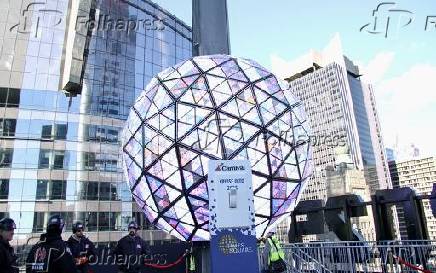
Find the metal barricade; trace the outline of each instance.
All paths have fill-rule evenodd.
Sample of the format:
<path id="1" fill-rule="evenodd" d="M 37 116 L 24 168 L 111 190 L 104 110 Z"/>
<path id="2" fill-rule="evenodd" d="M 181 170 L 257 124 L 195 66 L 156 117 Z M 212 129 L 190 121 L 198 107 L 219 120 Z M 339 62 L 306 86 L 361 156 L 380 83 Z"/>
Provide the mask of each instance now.
<path id="1" fill-rule="evenodd" d="M 287 272 L 310 273 L 343 273 L 347 272 L 358 273 L 403 273 L 436 272 L 436 241 L 382 241 L 380 242 L 315 242 L 284 245 L 282 247 L 285 253 L 285 261 L 287 264 Z M 259 252 L 260 269 L 264 268 L 262 257 L 262 248 Z"/>

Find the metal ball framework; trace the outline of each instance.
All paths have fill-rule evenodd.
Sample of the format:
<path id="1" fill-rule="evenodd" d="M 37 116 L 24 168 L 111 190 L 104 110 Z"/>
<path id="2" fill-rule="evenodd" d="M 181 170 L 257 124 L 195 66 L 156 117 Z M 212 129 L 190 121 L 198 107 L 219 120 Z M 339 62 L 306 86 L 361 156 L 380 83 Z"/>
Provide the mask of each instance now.
<path id="1" fill-rule="evenodd" d="M 313 167 L 311 147 L 309 143 L 310 129 L 302 103 L 292 94 L 287 85 L 254 61 L 222 55 L 196 57 L 180 63 L 163 71 L 153 78 L 132 107 L 123 135 L 123 161 L 125 173 L 136 203 L 141 207 L 149 221 L 158 227 L 183 240 L 209 240 L 208 223 L 209 218 L 207 178 L 208 161 L 215 159 L 248 159 L 252 166 L 256 232 L 260 236 L 276 225 L 294 208 L 307 181 L 311 176 Z"/>

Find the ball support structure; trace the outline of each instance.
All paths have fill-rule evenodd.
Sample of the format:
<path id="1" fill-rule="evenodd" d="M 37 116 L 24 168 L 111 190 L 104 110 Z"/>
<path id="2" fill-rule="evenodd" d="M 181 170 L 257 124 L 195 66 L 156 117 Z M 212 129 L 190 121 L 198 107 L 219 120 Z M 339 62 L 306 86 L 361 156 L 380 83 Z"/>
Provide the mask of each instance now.
<path id="1" fill-rule="evenodd" d="M 166 69 L 153 78 L 135 102 L 130 112 L 122 137 L 124 171 L 134 198 L 150 222 L 182 240 L 195 241 L 209 240 L 208 224 L 209 216 L 207 181 L 208 161 L 222 159 L 228 160 L 247 159 L 251 162 L 254 198 L 256 234 L 260 236 L 279 223 L 296 205 L 307 181 L 311 176 L 313 168 L 311 147 L 309 142 L 310 129 L 302 103 L 292 94 L 287 85 L 254 61 L 223 55 L 212 55 L 195 57 Z"/>

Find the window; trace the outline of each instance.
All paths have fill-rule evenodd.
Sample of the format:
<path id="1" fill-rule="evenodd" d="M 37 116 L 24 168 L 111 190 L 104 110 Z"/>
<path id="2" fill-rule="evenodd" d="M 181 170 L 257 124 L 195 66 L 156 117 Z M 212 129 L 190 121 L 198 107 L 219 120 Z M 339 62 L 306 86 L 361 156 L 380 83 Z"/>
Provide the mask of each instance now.
<path id="1" fill-rule="evenodd" d="M 18 107 L 20 100 L 20 90 L 18 89 L 9 89 L 7 93 L 6 106 L 7 107 Z M 0 103 L 1 104 L 2 104 L 1 100 Z"/>
<path id="2" fill-rule="evenodd" d="M 111 225 L 110 212 L 100 212 L 98 213 L 99 223 L 99 230 L 102 231 L 106 231 L 110 230 Z"/>
<path id="3" fill-rule="evenodd" d="M 36 200 L 42 200 L 46 199 L 55 200 L 65 200 L 66 198 L 66 181 L 60 180 L 54 180 L 50 181 L 46 180 L 38 180 L 37 183 L 36 196 Z"/>
<path id="4" fill-rule="evenodd" d="M 45 218 L 46 212 L 35 212 L 34 215 L 33 228 L 32 232 L 36 233 L 39 232 L 43 232 L 46 224 Z"/>
<path id="5" fill-rule="evenodd" d="M 96 136 L 96 126 L 91 125 L 87 125 L 89 126 L 86 126 L 87 132 L 86 137 L 87 135 L 86 140 L 89 141 L 96 141 L 98 140 Z"/>
<path id="6" fill-rule="evenodd" d="M 67 124 L 56 124 L 55 127 L 55 139 L 60 140 L 65 140 L 67 136 Z"/>
<path id="7" fill-rule="evenodd" d="M 105 182 L 101 182 L 100 185 L 100 196 L 99 200 L 104 200 L 106 201 L 111 200 L 111 196 L 110 183 Z"/>
<path id="8" fill-rule="evenodd" d="M 0 88 L 0 107 L 2 107 L 6 106 L 8 90 L 7 88 Z"/>
<path id="9" fill-rule="evenodd" d="M 37 183 L 36 196 L 36 200 L 47 199 L 48 181 L 46 180 L 38 180 Z"/>
<path id="10" fill-rule="evenodd" d="M 97 182 L 88 182 L 87 185 L 87 192 L 86 199 L 89 200 L 98 200 L 98 191 L 99 183 Z"/>
<path id="11" fill-rule="evenodd" d="M 93 153 L 84 153 L 85 169 L 88 170 L 95 170 L 96 162 L 96 155 Z"/>
<path id="12" fill-rule="evenodd" d="M 115 201 L 119 201 L 120 199 L 118 195 L 117 183 L 110 183 L 111 187 L 111 199 L 109 200 Z"/>
<path id="13" fill-rule="evenodd" d="M 52 138 L 52 125 L 42 125 L 41 136 L 41 138 L 49 139 Z"/>
<path id="14" fill-rule="evenodd" d="M 0 168 L 7 168 L 11 166 L 13 153 L 13 149 L 5 148 L 0 148 Z"/>
<path id="15" fill-rule="evenodd" d="M 98 213 L 96 212 L 88 212 L 87 218 L 86 219 L 88 231 L 96 231 L 97 229 L 97 219 Z"/>
<path id="16" fill-rule="evenodd" d="M 0 182 L 0 199 L 8 199 L 9 191 L 9 180 L 7 179 L 1 179 Z"/>
<path id="17" fill-rule="evenodd" d="M 13 136 L 15 135 L 16 125 L 16 120 L 14 119 L 0 119 L 0 136 Z"/>
<path id="18" fill-rule="evenodd" d="M 142 229 L 153 229 L 153 226 L 148 220 L 145 216 L 144 213 L 140 212 L 132 212 L 132 220 L 135 220 Z"/>
<path id="19" fill-rule="evenodd" d="M 64 165 L 65 151 L 54 151 L 54 156 L 53 169 L 63 169 L 64 167 Z"/>
<path id="20" fill-rule="evenodd" d="M 107 131 L 107 141 L 110 142 L 117 142 L 118 140 L 118 131 L 109 129 Z"/>
<path id="21" fill-rule="evenodd" d="M 39 160 L 39 164 L 38 165 L 40 169 L 45 169 L 49 168 L 50 164 L 50 157 L 51 151 L 49 150 L 41 149 L 40 152 Z"/>
<path id="22" fill-rule="evenodd" d="M 46 224 L 46 220 L 50 218 L 51 216 L 56 215 L 61 215 L 61 216 L 65 221 L 65 229 L 70 230 L 72 226 L 74 216 L 74 212 L 35 212 L 34 214 L 33 227 L 33 232 L 43 232 L 45 228 Z"/>
<path id="23" fill-rule="evenodd" d="M 66 181 L 60 180 L 52 180 L 50 184 L 50 199 L 53 200 L 65 200 L 66 198 Z"/>

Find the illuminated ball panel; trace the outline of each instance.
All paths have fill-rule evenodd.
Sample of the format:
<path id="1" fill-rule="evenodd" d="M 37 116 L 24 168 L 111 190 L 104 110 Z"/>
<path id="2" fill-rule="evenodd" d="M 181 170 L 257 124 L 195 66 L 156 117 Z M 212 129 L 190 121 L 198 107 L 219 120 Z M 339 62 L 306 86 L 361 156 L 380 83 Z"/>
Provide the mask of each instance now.
<path id="1" fill-rule="evenodd" d="M 208 223 L 209 218 L 207 176 L 208 161 L 218 159 L 249 159 L 252 166 L 256 232 L 259 237 L 283 219 L 295 206 L 305 184 L 311 176 L 313 167 L 311 147 L 309 143 L 310 130 L 303 106 L 284 83 L 254 61 L 222 55 L 195 57 L 165 70 L 154 77 L 132 107 L 123 135 L 123 160 L 125 172 L 132 194 L 148 219 L 158 227 L 183 240 L 209 240 Z"/>

